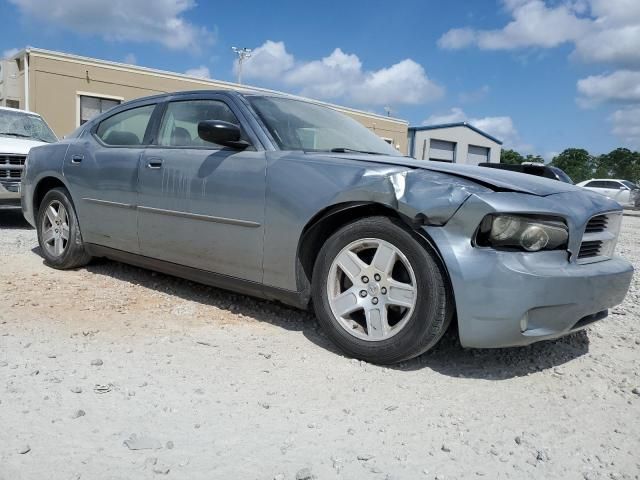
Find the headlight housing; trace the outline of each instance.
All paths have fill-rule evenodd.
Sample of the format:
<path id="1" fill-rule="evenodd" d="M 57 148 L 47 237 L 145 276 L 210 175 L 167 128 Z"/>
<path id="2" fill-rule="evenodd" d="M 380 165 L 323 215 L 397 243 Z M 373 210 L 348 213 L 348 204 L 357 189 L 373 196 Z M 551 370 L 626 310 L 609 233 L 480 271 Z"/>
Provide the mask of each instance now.
<path id="1" fill-rule="evenodd" d="M 568 241 L 568 227 L 562 218 L 556 217 L 510 214 L 490 214 L 485 217 L 479 227 L 475 237 L 475 245 L 481 247 L 488 247 L 503 250 L 518 250 L 531 252 L 566 249 Z"/>

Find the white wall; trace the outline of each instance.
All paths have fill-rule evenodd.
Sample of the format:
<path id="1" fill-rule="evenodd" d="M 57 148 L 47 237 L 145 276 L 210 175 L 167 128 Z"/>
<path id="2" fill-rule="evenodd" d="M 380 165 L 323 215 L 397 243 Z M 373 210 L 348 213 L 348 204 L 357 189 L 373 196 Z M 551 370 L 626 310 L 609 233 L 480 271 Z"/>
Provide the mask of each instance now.
<path id="1" fill-rule="evenodd" d="M 409 142 L 413 142 L 413 156 L 417 159 L 429 160 L 429 147 L 431 139 L 455 142 L 456 144 L 455 162 L 462 164 L 469 164 L 467 159 L 468 153 L 468 146 L 472 145 L 489 148 L 489 161 L 492 163 L 500 163 L 501 145 L 465 126 L 455 126 L 451 127 L 414 131 L 415 137 Z M 412 131 L 409 132 L 411 138 Z M 410 153 L 412 148 L 410 144 Z"/>

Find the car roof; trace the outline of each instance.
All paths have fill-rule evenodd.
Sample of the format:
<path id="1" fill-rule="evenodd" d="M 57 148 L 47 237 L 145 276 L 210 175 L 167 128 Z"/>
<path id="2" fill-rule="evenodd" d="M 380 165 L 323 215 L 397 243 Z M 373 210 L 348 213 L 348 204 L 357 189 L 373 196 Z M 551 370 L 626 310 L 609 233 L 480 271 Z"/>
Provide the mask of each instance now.
<path id="1" fill-rule="evenodd" d="M 20 113 L 34 116 L 41 117 L 39 114 L 25 110 L 13 108 L 11 107 L 4 107 L 0 106 L 0 110 L 3 111 L 8 111 Z"/>
<path id="2" fill-rule="evenodd" d="M 619 179 L 603 178 L 593 178 L 585 181 L 588 181 L 586 182 L 595 181 L 615 181 L 619 182 L 623 181 L 623 179 Z"/>

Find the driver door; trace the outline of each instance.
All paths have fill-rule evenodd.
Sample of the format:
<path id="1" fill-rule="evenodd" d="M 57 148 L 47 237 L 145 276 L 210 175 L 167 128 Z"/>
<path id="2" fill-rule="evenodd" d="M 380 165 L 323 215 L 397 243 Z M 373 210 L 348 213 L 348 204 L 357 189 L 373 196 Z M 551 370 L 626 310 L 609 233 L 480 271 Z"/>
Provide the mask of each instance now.
<path id="1" fill-rule="evenodd" d="M 138 228 L 141 253 L 145 256 L 242 279 L 258 282 L 262 282 L 262 252 L 263 248 L 266 156 L 258 141 L 243 133 L 252 145 L 244 150 L 237 150 L 206 142 L 198 137 L 198 122 L 205 120 L 222 120 L 243 126 L 241 121 L 242 115 L 225 97 L 209 95 L 205 98 L 182 99 L 166 103 L 155 142 L 144 152 L 139 165 L 139 189 Z M 242 132 L 248 132 L 245 124 Z"/>

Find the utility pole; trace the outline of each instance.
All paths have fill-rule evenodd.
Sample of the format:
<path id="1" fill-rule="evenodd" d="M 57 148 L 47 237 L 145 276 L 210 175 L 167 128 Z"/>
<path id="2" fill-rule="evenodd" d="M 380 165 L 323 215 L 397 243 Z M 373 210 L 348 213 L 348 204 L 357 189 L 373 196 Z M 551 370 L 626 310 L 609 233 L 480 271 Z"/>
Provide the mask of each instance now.
<path id="1" fill-rule="evenodd" d="M 232 51 L 238 56 L 238 72 L 237 83 L 240 84 L 242 83 L 242 66 L 244 60 L 251 57 L 252 50 L 248 48 L 242 48 L 232 47 Z"/>

